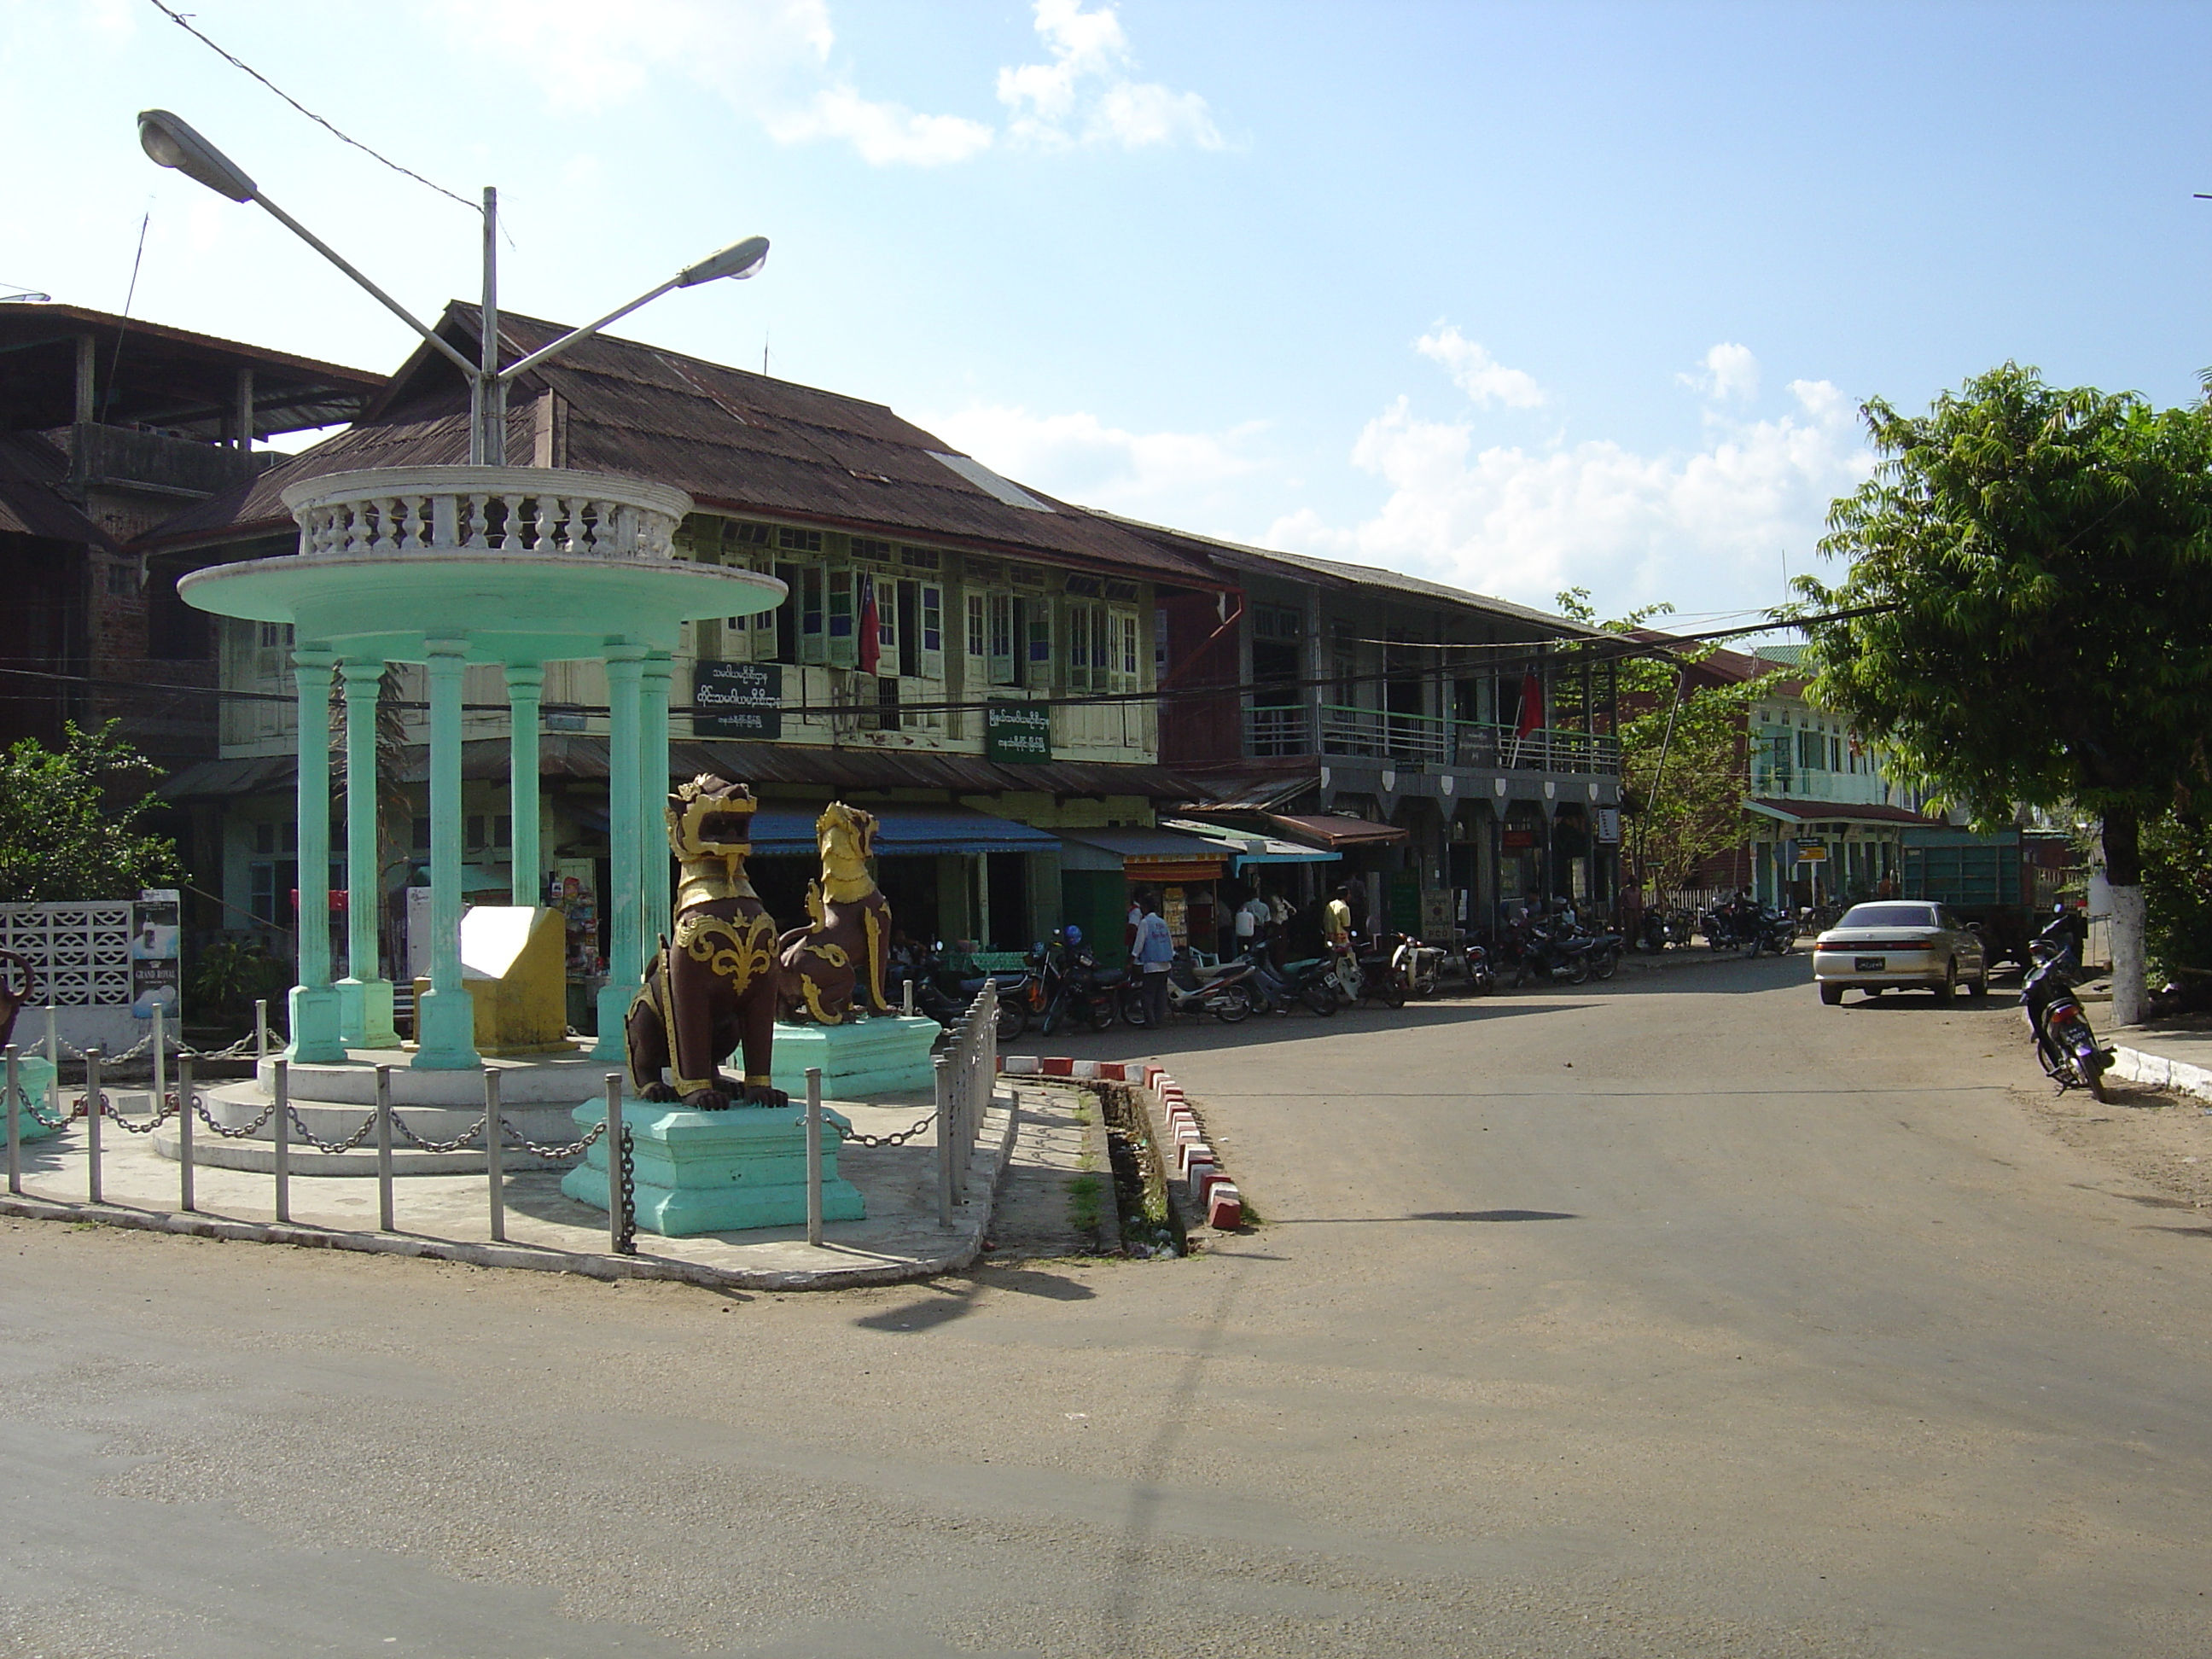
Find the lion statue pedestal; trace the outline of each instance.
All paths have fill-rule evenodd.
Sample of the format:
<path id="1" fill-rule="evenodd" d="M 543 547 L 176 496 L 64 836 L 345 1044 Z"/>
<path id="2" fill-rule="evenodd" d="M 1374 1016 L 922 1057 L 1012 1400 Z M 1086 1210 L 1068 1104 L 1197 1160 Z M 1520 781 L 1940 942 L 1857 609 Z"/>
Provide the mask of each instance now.
<path id="1" fill-rule="evenodd" d="M 27 1143 L 59 1133 L 63 1124 L 50 1126 L 32 1115 L 33 1110 L 49 1121 L 60 1116 L 68 1109 L 53 1097 L 57 1069 L 40 1054 L 25 1054 L 19 1055 L 18 1134 L 20 1141 Z"/>
<path id="2" fill-rule="evenodd" d="M 933 1049 L 943 1030 L 933 1018 L 886 1015 L 833 1026 L 777 1024 L 775 1039 L 774 1082 L 797 1100 L 805 1099 L 805 1070 L 815 1066 L 822 1068 L 823 1097 L 850 1100 L 933 1088 Z"/>
<path id="3" fill-rule="evenodd" d="M 713 1111 L 628 1100 L 623 1119 L 633 1136 L 635 1224 L 640 1230 L 668 1237 L 757 1228 L 802 1225 L 807 1221 L 805 1108 L 796 1103 L 782 1107 L 737 1106 Z M 864 1195 L 837 1172 L 837 1147 L 850 1120 L 825 1108 L 822 1128 L 823 1202 L 825 1222 L 864 1220 Z M 604 1210 L 609 1185 L 604 1136 L 587 1153 L 587 1165 L 570 1170 L 561 1184 L 564 1194 Z M 574 1116 L 580 1135 L 605 1118 L 604 1101 L 577 1107 Z"/>

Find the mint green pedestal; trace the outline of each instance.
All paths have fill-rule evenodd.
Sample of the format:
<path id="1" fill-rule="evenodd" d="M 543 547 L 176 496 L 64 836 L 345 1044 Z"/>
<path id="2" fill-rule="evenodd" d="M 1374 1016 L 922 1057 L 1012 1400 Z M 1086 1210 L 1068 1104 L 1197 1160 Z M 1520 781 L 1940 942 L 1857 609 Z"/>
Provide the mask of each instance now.
<path id="1" fill-rule="evenodd" d="M 623 1121 L 634 1138 L 635 1217 L 638 1229 L 672 1237 L 717 1231 L 804 1224 L 806 1218 L 805 1138 L 803 1103 L 783 1108 L 738 1107 L 715 1113 L 626 1100 Z M 824 1109 L 822 1139 L 823 1217 L 828 1222 L 864 1219 L 866 1205 L 859 1190 L 836 1173 L 839 1130 L 850 1127 L 843 1115 Z M 604 1137 L 589 1150 L 586 1165 L 570 1171 L 561 1182 L 564 1194 L 597 1208 L 607 1207 L 607 1145 Z M 587 1132 L 605 1119 L 605 1101 L 594 1100 L 577 1108 L 573 1116 L 580 1131 Z"/>
<path id="2" fill-rule="evenodd" d="M 49 1100 L 50 1088 L 56 1076 L 56 1068 L 41 1056 L 25 1054 L 19 1058 L 20 1086 L 31 1108 L 49 1118 L 61 1117 L 67 1109 Z M 18 1108 L 19 1139 L 28 1143 L 59 1133 L 63 1123 L 50 1127 L 42 1123 L 19 1100 Z M 0 1103 L 0 1111 L 4 1111 L 4 1103 Z"/>
<path id="3" fill-rule="evenodd" d="M 932 1049 L 943 1029 L 929 1018 L 889 1016 L 834 1026 L 778 1024 L 775 1029 L 772 1073 L 774 1085 L 802 1103 L 805 1096 L 805 1070 L 817 1066 L 822 1069 L 823 1097 L 850 1100 L 869 1098 L 877 1095 L 931 1089 L 933 1079 Z"/>

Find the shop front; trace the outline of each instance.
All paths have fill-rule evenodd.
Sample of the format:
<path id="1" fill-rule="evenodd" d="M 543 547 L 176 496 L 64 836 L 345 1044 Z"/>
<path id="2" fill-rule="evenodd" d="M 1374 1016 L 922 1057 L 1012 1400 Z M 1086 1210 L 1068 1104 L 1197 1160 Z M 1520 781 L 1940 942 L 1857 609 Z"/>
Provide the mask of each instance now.
<path id="1" fill-rule="evenodd" d="M 1162 829 L 1090 829 L 1060 831 L 1061 902 L 1065 921 L 1079 926 L 1102 962 L 1118 964 L 1127 960 L 1129 909 L 1147 891 L 1159 896 L 1162 914 L 1177 945 L 1212 952 L 1221 949 L 1231 919 L 1219 890 L 1230 853 L 1218 842 Z"/>

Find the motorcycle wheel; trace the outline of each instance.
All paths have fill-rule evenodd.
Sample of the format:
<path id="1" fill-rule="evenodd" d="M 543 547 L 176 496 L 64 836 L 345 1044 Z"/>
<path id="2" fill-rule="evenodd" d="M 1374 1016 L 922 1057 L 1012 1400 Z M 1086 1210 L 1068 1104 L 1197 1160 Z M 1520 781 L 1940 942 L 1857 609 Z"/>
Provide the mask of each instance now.
<path id="1" fill-rule="evenodd" d="M 1140 987 L 1132 986 L 1124 990 L 1120 1005 L 1120 1013 L 1121 1020 L 1133 1029 L 1146 1029 L 1149 1022 L 1145 1010 Z"/>
<path id="2" fill-rule="evenodd" d="M 1085 1022 L 1093 1031 L 1102 1032 L 1112 1028 L 1117 1021 L 1114 1001 L 1109 998 L 1097 998 L 1088 1000 L 1084 1012 Z"/>
<path id="3" fill-rule="evenodd" d="M 1588 957 L 1584 954 L 1575 957 L 1569 972 L 1569 977 L 1571 983 L 1580 985 L 1588 982 L 1591 970 Z"/>
<path id="4" fill-rule="evenodd" d="M 1299 1000 L 1317 1017 L 1333 1017 L 1338 1011 L 1338 1000 L 1335 992 L 1327 981 L 1316 981 L 1306 985 L 1299 994 Z"/>
<path id="5" fill-rule="evenodd" d="M 1240 988 L 1233 988 L 1210 1000 L 1208 1009 L 1217 1019 L 1224 1024 L 1239 1024 L 1253 1012 L 1253 1006 L 1247 993 Z"/>
<path id="6" fill-rule="evenodd" d="M 2108 1103 L 2110 1097 L 2104 1079 L 2104 1069 L 2101 1065 L 2093 1064 L 2085 1067 L 2077 1064 L 2076 1069 L 2083 1073 L 2087 1086 L 2094 1099 L 2100 1103 Z"/>
<path id="7" fill-rule="evenodd" d="M 1406 1006 L 1406 981 L 1395 974 L 1382 982 L 1382 1000 L 1389 1007 L 1400 1008 Z"/>
<path id="8" fill-rule="evenodd" d="M 1024 1006 L 1018 1000 L 1002 998 L 999 1002 L 994 1019 L 997 1040 L 1002 1043 L 1017 1041 L 1026 1033 L 1029 1023 L 1028 1012 Z"/>
<path id="9" fill-rule="evenodd" d="M 1611 951 L 1606 951 L 1592 964 L 1591 974 L 1599 981 L 1611 980 L 1618 970 L 1620 957 Z"/>

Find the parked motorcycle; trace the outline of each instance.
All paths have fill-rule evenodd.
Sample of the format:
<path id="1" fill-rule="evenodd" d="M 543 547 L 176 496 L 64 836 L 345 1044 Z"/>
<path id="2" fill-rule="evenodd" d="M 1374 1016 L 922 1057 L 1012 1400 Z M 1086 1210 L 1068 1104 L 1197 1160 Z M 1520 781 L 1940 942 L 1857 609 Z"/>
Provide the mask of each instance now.
<path id="1" fill-rule="evenodd" d="M 1042 1004 L 1039 1029 L 1042 1035 L 1051 1036 L 1065 1020 L 1079 1020 L 1100 1032 L 1114 1025 L 1128 975 L 1121 969 L 1102 968 L 1083 939 L 1080 928 L 1070 924 L 1058 945 L 1035 944 L 1027 958 L 1036 981 L 1030 1005 Z"/>
<path id="2" fill-rule="evenodd" d="M 1514 966 L 1516 988 L 1530 982 L 1551 982 L 1563 978 L 1578 985 L 1586 982 L 1594 969 L 1590 951 L 1593 938 L 1563 921 L 1546 923 L 1527 921 L 1518 925 L 1520 951 Z"/>
<path id="3" fill-rule="evenodd" d="M 915 1011 L 935 1020 L 948 1030 L 963 1019 L 988 981 L 995 984 L 997 1036 L 1001 1044 L 1017 1040 L 1026 1032 L 1029 1024 L 1028 1000 L 1030 975 L 1023 974 L 963 978 L 951 972 L 939 951 L 933 950 L 911 964 L 895 961 L 890 966 L 886 989 L 895 1004 L 903 1003 L 903 984 L 913 982 Z"/>
<path id="4" fill-rule="evenodd" d="M 1477 994 L 1487 994 L 1497 988 L 1498 975 L 1489 949 L 1482 944 L 1470 941 L 1461 946 L 1460 955 L 1468 989 Z"/>
<path id="5" fill-rule="evenodd" d="M 1764 951 L 1771 951 L 1777 956 L 1788 954 L 1799 934 L 1799 920 L 1787 911 L 1761 908 L 1751 927 L 1751 954 L 1755 957 Z"/>
<path id="6" fill-rule="evenodd" d="M 2062 1090 L 2083 1086 L 2100 1103 L 2108 1099 L 2103 1079 L 2114 1058 L 2112 1050 L 2099 1046 L 2067 975 L 2063 953 L 2052 941 L 2038 939 L 2030 948 L 2035 963 L 2023 980 L 2021 999 L 2024 1018 L 2033 1039 L 2039 1063 Z"/>
<path id="7" fill-rule="evenodd" d="M 1402 1007 L 1411 991 L 1406 938 L 1395 933 L 1385 933 L 1374 935 L 1356 954 L 1361 981 L 1358 1000 L 1378 1000 L 1392 1008 Z"/>
<path id="8" fill-rule="evenodd" d="M 1393 961 L 1399 967 L 1411 996 L 1425 1000 L 1435 998 L 1440 991 L 1446 955 L 1443 948 L 1425 944 L 1409 936 L 1404 939 Z"/>
<path id="9" fill-rule="evenodd" d="M 1240 1023 L 1259 1006 L 1267 994 L 1253 984 L 1254 968 L 1242 958 L 1201 970 L 1188 949 L 1177 951 L 1166 975 L 1166 1007 L 1169 1016 L 1208 1014 L 1225 1024 Z M 1126 1023 L 1141 1029 L 1148 1024 L 1142 999 L 1144 975 L 1133 973 L 1123 983 L 1120 995 L 1120 1013 Z"/>

